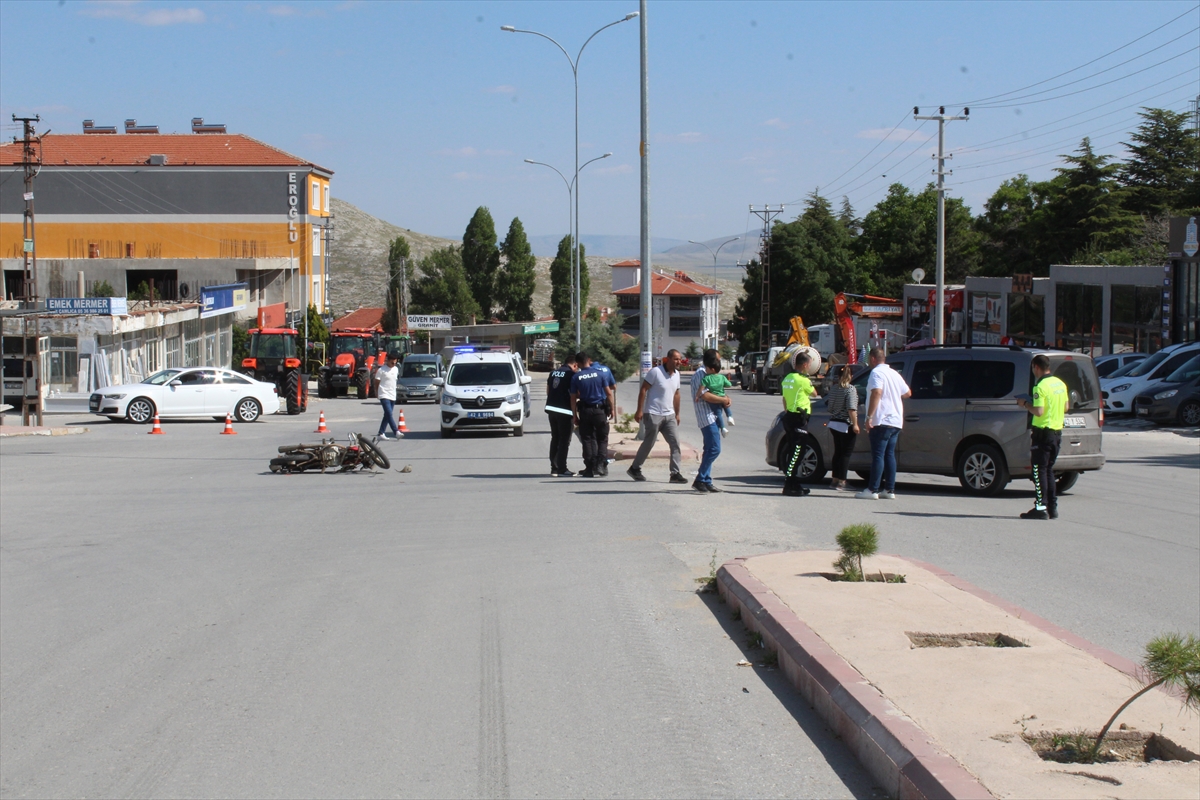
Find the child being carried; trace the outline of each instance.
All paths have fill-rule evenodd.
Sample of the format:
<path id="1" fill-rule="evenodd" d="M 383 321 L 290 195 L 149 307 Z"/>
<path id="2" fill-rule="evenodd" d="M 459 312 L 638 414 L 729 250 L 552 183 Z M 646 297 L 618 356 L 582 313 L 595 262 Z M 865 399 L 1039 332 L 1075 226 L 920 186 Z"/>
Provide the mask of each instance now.
<path id="1" fill-rule="evenodd" d="M 718 397 L 726 398 L 726 389 L 733 385 L 725 375 L 719 372 L 706 374 L 702 379 L 704 390 Z M 732 414 L 731 406 L 725 406 L 720 404 L 708 403 L 710 408 L 714 414 L 723 436 L 729 433 L 725 421 L 731 426 L 735 424 Z"/>

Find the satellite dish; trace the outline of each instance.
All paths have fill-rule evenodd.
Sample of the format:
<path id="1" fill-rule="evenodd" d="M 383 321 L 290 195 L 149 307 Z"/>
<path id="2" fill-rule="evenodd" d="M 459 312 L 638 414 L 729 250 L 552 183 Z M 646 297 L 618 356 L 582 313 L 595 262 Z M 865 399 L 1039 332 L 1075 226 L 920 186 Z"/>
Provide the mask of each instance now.
<path id="1" fill-rule="evenodd" d="M 915 268 L 912 273 L 912 277 L 916 283 L 920 284 L 926 274 L 924 270 L 920 268 Z"/>

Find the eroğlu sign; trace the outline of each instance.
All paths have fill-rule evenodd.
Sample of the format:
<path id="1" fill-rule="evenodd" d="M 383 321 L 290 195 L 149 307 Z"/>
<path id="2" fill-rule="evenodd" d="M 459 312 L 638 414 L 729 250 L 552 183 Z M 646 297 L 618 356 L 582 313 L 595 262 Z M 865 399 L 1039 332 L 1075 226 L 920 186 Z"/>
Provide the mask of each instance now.
<path id="1" fill-rule="evenodd" d="M 407 328 L 411 330 L 448 330 L 452 328 L 451 315 L 410 315 L 406 316 Z"/>
<path id="2" fill-rule="evenodd" d="M 294 243 L 298 241 L 298 230 L 297 225 L 299 217 L 298 211 L 299 201 L 297 177 L 297 173 L 293 172 L 288 172 L 288 239 L 290 243 Z"/>
<path id="3" fill-rule="evenodd" d="M 46 312 L 90 315 L 115 316 L 128 315 L 127 298 L 123 297 L 86 297 L 82 298 L 46 298 Z"/>

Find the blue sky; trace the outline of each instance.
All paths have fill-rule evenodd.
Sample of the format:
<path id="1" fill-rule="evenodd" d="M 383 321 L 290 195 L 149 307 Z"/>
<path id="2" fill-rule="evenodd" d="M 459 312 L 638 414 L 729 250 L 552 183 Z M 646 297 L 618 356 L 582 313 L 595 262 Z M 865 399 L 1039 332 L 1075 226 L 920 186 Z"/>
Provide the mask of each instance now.
<path id="1" fill-rule="evenodd" d="M 1118 154 L 1141 104 L 1185 110 L 1200 91 L 1200 9 L 1195 2 L 680 2 L 650 1 L 648 11 L 650 53 L 652 225 L 654 236 L 705 240 L 754 228 L 747 205 L 789 203 L 788 219 L 816 186 L 866 212 L 895 179 L 919 189 L 928 178 L 935 126 L 912 121 L 911 107 L 975 101 L 970 120 L 947 125 L 947 146 L 956 149 L 950 186 L 976 211 L 1004 178 L 1019 171 L 1048 178 L 1056 158 L 1090 134 L 1101 151 Z M 226 125 L 335 170 L 334 194 L 396 224 L 425 233 L 459 236 L 477 205 L 490 206 L 501 234 L 515 215 L 533 236 L 566 233 L 567 189 L 552 171 L 522 163 L 525 157 L 573 169 L 572 79 L 566 57 L 545 39 L 500 31 L 502 23 L 542 31 L 574 52 L 594 30 L 639 8 L 637 2 L 575 2 L 18 2 L 0 2 L 0 111 L 10 136 L 9 114 L 36 111 L 54 132 L 80 132 L 82 119 L 120 126 L 127 117 L 183 133 L 194 115 Z M 639 24 L 636 19 L 605 30 L 588 45 L 579 68 L 581 162 L 608 151 L 614 155 L 587 168 L 581 179 L 581 227 L 585 234 L 636 235 L 639 221 Z M 990 105 L 976 101 L 1042 81 L 1076 70 Z M 1118 53 L 1075 69 L 1127 43 Z M 749 254 L 727 247 L 731 260 Z"/>

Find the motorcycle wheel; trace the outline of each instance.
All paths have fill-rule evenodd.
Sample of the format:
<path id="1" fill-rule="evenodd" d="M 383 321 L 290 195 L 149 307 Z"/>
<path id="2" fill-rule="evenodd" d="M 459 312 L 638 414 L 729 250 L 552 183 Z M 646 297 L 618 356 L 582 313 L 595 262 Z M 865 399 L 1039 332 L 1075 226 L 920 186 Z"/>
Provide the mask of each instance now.
<path id="1" fill-rule="evenodd" d="M 359 434 L 359 444 L 360 448 L 364 453 L 368 462 L 372 462 L 381 469 L 386 470 L 390 469 L 390 461 L 385 454 L 374 446 L 366 437 Z"/>

